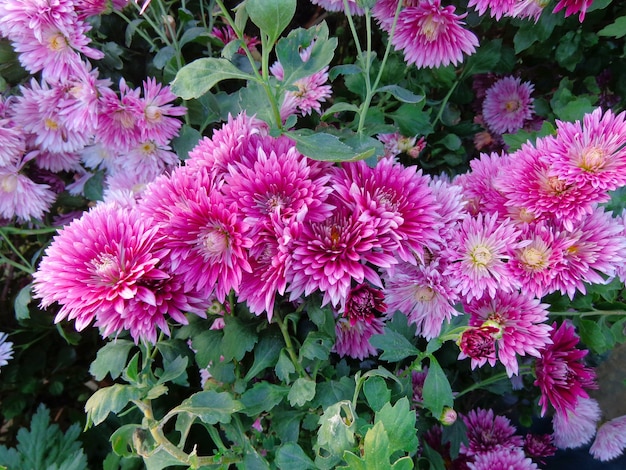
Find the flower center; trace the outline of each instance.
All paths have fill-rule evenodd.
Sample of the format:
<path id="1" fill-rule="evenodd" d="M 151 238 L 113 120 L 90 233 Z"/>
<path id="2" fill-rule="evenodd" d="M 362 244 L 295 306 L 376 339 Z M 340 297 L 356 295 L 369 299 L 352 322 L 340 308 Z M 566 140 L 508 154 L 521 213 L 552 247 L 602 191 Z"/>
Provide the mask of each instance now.
<path id="1" fill-rule="evenodd" d="M 431 288 L 427 286 L 419 286 L 415 291 L 414 296 L 417 301 L 422 302 L 428 302 L 432 300 L 435 296 L 435 291 Z"/>
<path id="2" fill-rule="evenodd" d="M 486 267 L 490 263 L 493 258 L 491 251 L 487 247 L 483 246 L 477 246 L 471 251 L 470 256 L 472 263 L 477 267 Z"/>
<path id="3" fill-rule="evenodd" d="M 229 239 L 227 234 L 224 230 L 216 228 L 207 232 L 202 239 L 202 243 L 206 254 L 212 257 L 217 257 L 224 253 L 228 249 L 229 245 Z"/>
<path id="4" fill-rule="evenodd" d="M 148 141 L 141 144 L 141 150 L 146 156 L 150 156 L 154 153 L 156 149 L 156 145 L 152 141 Z"/>
<path id="5" fill-rule="evenodd" d="M 48 130 L 57 131 L 59 128 L 59 124 L 54 120 L 50 118 L 46 118 L 44 121 L 45 128 Z"/>
<path id="6" fill-rule="evenodd" d="M 153 122 L 157 122 L 161 120 L 162 118 L 162 113 L 159 107 L 150 105 L 145 108 L 145 115 L 147 120 Z"/>
<path id="7" fill-rule="evenodd" d="M 522 251 L 520 258 L 523 264 L 529 268 L 533 270 L 539 270 L 545 268 L 545 258 L 544 254 L 535 248 L 529 247 Z"/>
<path id="8" fill-rule="evenodd" d="M 105 253 L 100 255 L 97 259 L 92 262 L 94 270 L 94 274 L 101 280 L 108 283 L 115 283 L 120 277 L 120 271 L 118 261 L 112 254 Z"/>
<path id="9" fill-rule="evenodd" d="M 135 124 L 135 118 L 132 113 L 129 112 L 124 109 L 120 109 L 114 112 L 114 117 L 115 121 L 119 123 L 123 128 L 129 129 L 134 128 Z"/>
<path id="10" fill-rule="evenodd" d="M 548 185 L 555 195 L 559 195 L 563 193 L 568 189 L 567 184 L 566 182 L 562 180 L 557 177 L 553 176 L 548 178 Z"/>
<path id="11" fill-rule="evenodd" d="M 531 212 L 524 208 L 521 208 L 519 214 L 519 218 L 521 222 L 529 223 L 533 221 L 536 217 Z"/>
<path id="12" fill-rule="evenodd" d="M 587 148 L 583 150 L 580 160 L 579 165 L 580 168 L 588 172 L 595 172 L 603 168 L 605 163 L 605 154 L 602 150 L 598 148 L 593 147 L 591 148 Z"/>
<path id="13" fill-rule="evenodd" d="M 443 26 L 444 26 L 442 22 L 438 21 L 435 15 L 429 15 L 425 17 L 421 24 L 421 31 L 424 36 L 428 42 L 432 42 L 436 40 L 440 33 Z"/>
<path id="14" fill-rule="evenodd" d="M 57 52 L 62 50 L 68 46 L 69 44 L 66 38 L 60 33 L 56 33 L 51 36 L 48 41 L 48 45 L 50 50 Z"/>
<path id="15" fill-rule="evenodd" d="M 18 179 L 17 175 L 13 174 L 8 174 L 0 177 L 0 188 L 3 192 L 8 193 L 12 193 L 17 190 L 18 184 Z"/>
<path id="16" fill-rule="evenodd" d="M 506 101 L 504 105 L 506 112 L 511 113 L 512 113 L 520 109 L 521 105 L 520 101 L 517 99 L 511 99 L 507 101 Z"/>

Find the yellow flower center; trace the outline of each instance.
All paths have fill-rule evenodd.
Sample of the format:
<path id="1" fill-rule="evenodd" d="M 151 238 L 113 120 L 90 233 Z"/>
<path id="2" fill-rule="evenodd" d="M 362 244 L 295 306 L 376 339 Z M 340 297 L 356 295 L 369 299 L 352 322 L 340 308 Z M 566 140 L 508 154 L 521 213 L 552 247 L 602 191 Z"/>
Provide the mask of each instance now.
<path id="1" fill-rule="evenodd" d="M 593 147 L 584 149 L 580 158 L 579 164 L 578 166 L 582 169 L 588 172 L 595 172 L 603 168 L 605 164 L 606 160 L 604 151 L 597 148 Z"/>
<path id="2" fill-rule="evenodd" d="M 520 259 L 524 265 L 532 270 L 540 270 L 545 267 L 546 261 L 544 254 L 540 251 L 535 248 L 531 247 L 527 247 L 521 252 Z"/>
<path id="3" fill-rule="evenodd" d="M 548 185 L 550 189 L 555 195 L 559 195 L 566 191 L 568 188 L 567 183 L 557 177 L 553 176 L 548 178 Z"/>
<path id="4" fill-rule="evenodd" d="M 486 267 L 490 263 L 493 258 L 491 251 L 487 247 L 483 246 L 477 246 L 471 251 L 470 256 L 472 263 L 477 267 Z"/>
<path id="5" fill-rule="evenodd" d="M 421 26 L 421 32 L 426 38 L 427 42 L 432 42 L 436 40 L 439 35 L 442 28 L 443 24 L 435 19 L 434 15 L 429 15 L 422 21 Z"/>
<path id="6" fill-rule="evenodd" d="M 416 288 L 414 296 L 417 301 L 422 302 L 426 302 L 430 301 L 435 297 L 435 293 L 433 289 L 427 286 L 420 286 Z"/>
<path id="7" fill-rule="evenodd" d="M 48 130 L 56 131 L 59 129 L 59 125 L 57 122 L 50 118 L 46 118 L 44 121 L 45 128 Z"/>
<path id="8" fill-rule="evenodd" d="M 506 111 L 507 112 L 511 113 L 520 109 L 521 105 L 520 101 L 516 99 L 507 100 L 504 106 Z"/>
<path id="9" fill-rule="evenodd" d="M 18 184 L 18 176 L 14 174 L 8 174 L 0 177 L 0 188 L 3 192 L 8 193 L 12 193 L 17 190 Z"/>
<path id="10" fill-rule="evenodd" d="M 48 40 L 48 45 L 50 50 L 57 52 L 62 50 L 68 46 L 69 44 L 66 38 L 59 32 L 52 35 Z"/>

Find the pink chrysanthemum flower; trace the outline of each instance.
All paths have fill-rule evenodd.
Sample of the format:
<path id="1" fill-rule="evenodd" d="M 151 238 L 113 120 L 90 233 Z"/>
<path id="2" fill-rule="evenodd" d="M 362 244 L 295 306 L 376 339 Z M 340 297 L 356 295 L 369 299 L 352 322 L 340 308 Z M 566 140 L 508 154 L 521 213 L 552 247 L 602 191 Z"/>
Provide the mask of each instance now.
<path id="1" fill-rule="evenodd" d="M 534 89 L 534 85 L 529 82 L 521 82 L 520 78 L 516 78 L 512 76 L 508 76 L 499 80 L 491 87 L 487 90 L 482 108 L 484 120 L 491 131 L 500 134 L 515 132 L 523 127 L 525 122 L 533 117 L 534 110 L 533 100 L 530 96 Z"/>
<path id="2" fill-rule="evenodd" d="M 591 398 L 579 398 L 577 402 L 574 410 L 568 410 L 564 413 L 556 412 L 552 419 L 553 428 L 554 444 L 560 449 L 576 448 L 589 443 L 595 435 L 597 424 L 601 416 L 601 411 L 598 402 Z"/>
<path id="3" fill-rule="evenodd" d="M 251 230 L 251 236 L 268 226 L 271 217 L 274 213 L 284 221 L 307 219 L 314 222 L 321 222 L 330 216 L 333 206 L 324 202 L 332 189 L 327 185 L 330 175 L 312 179 L 308 159 L 300 154 L 295 147 L 290 147 L 286 153 L 266 152 L 261 148 L 258 149 L 257 158 L 253 161 L 246 160 L 229 166 L 229 174 L 225 179 L 223 190 L 227 201 L 236 202 Z"/>
<path id="4" fill-rule="evenodd" d="M 439 242 L 444 248 L 453 237 L 459 223 L 470 215 L 466 212 L 466 201 L 463 200 L 463 189 L 460 185 L 450 182 L 443 178 L 435 178 L 430 184 L 432 193 L 438 206 L 438 212 L 441 223 L 439 230 Z"/>
<path id="5" fill-rule="evenodd" d="M 13 343 L 6 340 L 8 337 L 7 333 L 0 332 L 0 367 L 7 365 L 9 360 L 13 359 Z"/>
<path id="6" fill-rule="evenodd" d="M 142 134 L 142 140 L 152 140 L 162 145 L 166 145 L 171 139 L 177 135 L 182 123 L 181 121 L 172 116 L 183 116 L 186 112 L 186 108 L 182 106 L 175 106 L 170 103 L 178 98 L 172 93 L 169 86 L 164 86 L 158 83 L 153 78 L 149 78 L 143 82 L 143 116 L 139 123 Z"/>
<path id="7" fill-rule="evenodd" d="M 84 147 L 80 152 L 82 162 L 85 167 L 91 169 L 100 169 L 104 170 L 108 173 L 120 172 L 123 162 L 118 153 L 114 151 L 100 142 L 94 142 L 96 143 Z"/>
<path id="8" fill-rule="evenodd" d="M 444 275 L 451 278 L 450 283 L 469 301 L 480 298 L 485 295 L 494 299 L 497 291 L 504 292 L 512 291 L 518 287 L 517 280 L 510 274 L 507 262 L 511 257 L 513 252 L 518 246 L 520 232 L 517 227 L 507 220 L 501 222 L 497 220 L 497 214 L 484 216 L 480 213 L 477 218 L 470 218 L 463 220 L 455 237 L 442 253 L 448 262 Z"/>
<path id="9" fill-rule="evenodd" d="M 32 218 L 37 219 L 41 219 L 48 210 L 56 198 L 56 194 L 52 192 L 47 184 L 37 184 L 26 176 L 20 173 L 21 165 L 11 164 L 0 167 L 0 216 L 6 219 L 11 219 L 15 216 L 18 221 L 27 222 Z"/>
<path id="10" fill-rule="evenodd" d="M 545 465 L 544 458 L 553 456 L 557 450 L 553 443 L 553 436 L 550 434 L 534 434 L 528 433 L 524 438 L 524 445 L 523 447 L 525 454 L 535 461 Z"/>
<path id="11" fill-rule="evenodd" d="M 386 310 L 383 292 L 365 283 L 360 283 L 349 291 L 343 310 L 343 315 L 338 319 L 335 327 L 336 335 L 336 341 L 332 350 L 342 356 L 347 356 L 363 360 L 367 357 L 377 355 L 377 350 L 368 341 L 374 334 L 383 334 L 383 321 L 380 317 Z"/>
<path id="12" fill-rule="evenodd" d="M 470 213 L 475 216 L 482 212 L 488 214 L 498 212 L 500 216 L 506 215 L 505 205 L 507 198 L 493 185 L 500 174 L 507 171 L 510 160 L 509 155 L 494 153 L 489 154 L 481 153 L 478 159 L 474 159 L 470 161 L 470 171 L 455 177 L 454 183 L 463 187 L 463 196 L 467 203 L 467 208 Z"/>
<path id="13" fill-rule="evenodd" d="M 391 269 L 389 274 L 384 279 L 385 291 L 389 312 L 400 311 L 408 317 L 409 324 L 417 324 L 416 335 L 421 335 L 427 339 L 431 339 L 439 335 L 443 324 L 450 321 L 451 317 L 460 314 L 453 307 L 458 298 L 457 293 L 449 287 L 448 278 L 444 277 L 438 263 L 434 261 L 427 265 L 420 265 L 416 266 L 406 263 L 401 263 Z"/>
<path id="14" fill-rule="evenodd" d="M 215 27 L 212 29 L 211 34 L 221 41 L 225 46 L 231 42 L 238 39 L 237 35 L 230 25 L 228 23 L 222 27 Z M 245 34 L 243 39 L 248 49 L 251 50 L 255 49 L 258 46 L 262 44 L 259 38 L 255 36 L 250 37 Z M 238 50 L 238 54 L 245 54 L 244 50 L 241 46 Z"/>
<path id="15" fill-rule="evenodd" d="M 140 97 L 140 89 L 130 89 L 123 78 L 120 81 L 120 96 L 109 88 L 103 88 L 100 100 L 100 107 L 96 132 L 96 140 L 102 142 L 105 146 L 118 152 L 125 152 L 139 143 L 142 139 L 142 132 L 140 124 L 144 122 L 144 104 Z"/>
<path id="16" fill-rule="evenodd" d="M 579 342 L 579 338 L 575 332 L 575 328 L 567 322 L 563 322 L 557 330 L 557 324 L 553 322 L 551 335 L 552 343 L 547 345 L 535 363 L 535 369 L 536 379 L 534 384 L 540 388 L 542 394 L 539 403 L 542 408 L 541 413 L 543 417 L 550 403 L 558 413 L 565 415 L 569 411 L 574 411 L 579 398 L 589 398 L 585 389 L 596 388 L 595 379 L 595 372 L 584 364 L 583 360 L 589 351 L 575 348 Z"/>
<path id="17" fill-rule="evenodd" d="M 597 459 L 604 461 L 612 460 L 620 456 L 626 448 L 626 416 L 620 416 L 602 424 L 598 430 L 594 441 L 590 449 L 590 453 Z"/>
<path id="18" fill-rule="evenodd" d="M 398 19 L 395 33 L 391 40 L 396 50 L 402 50 L 408 66 L 414 64 L 417 68 L 446 66 L 451 64 L 456 65 L 463 61 L 463 54 L 472 55 L 478 45 L 478 39 L 474 34 L 462 26 L 465 15 L 455 15 L 455 6 L 451 5 L 442 8 L 440 0 L 420 0 L 416 5 L 407 7 L 402 10 Z M 385 28 L 385 23 L 381 22 L 381 27 Z"/>
<path id="19" fill-rule="evenodd" d="M 555 146 L 554 137 L 546 137 L 537 140 L 535 146 L 525 144 L 509 158 L 511 162 L 506 171 L 500 174 L 495 184 L 496 188 L 505 194 L 507 198 L 507 206 L 518 208 L 531 214 L 538 219 L 549 220 L 557 220 L 567 228 L 571 229 L 576 221 L 592 211 L 595 203 L 606 202 L 609 197 L 606 192 L 592 187 L 590 185 L 582 186 L 570 183 L 565 180 L 554 175 L 552 166 L 548 157 Z"/>
<path id="20" fill-rule="evenodd" d="M 538 466 L 529 458 L 525 456 L 524 452 L 520 449 L 516 448 L 509 448 L 503 447 L 493 451 L 476 455 L 473 462 L 468 462 L 467 467 L 471 470 L 491 470 L 500 469 L 529 470 L 537 470 Z"/>
<path id="21" fill-rule="evenodd" d="M 312 4 L 318 5 L 328 11 L 339 12 L 345 12 L 345 9 L 343 0 L 310 0 Z M 348 4 L 350 11 L 350 15 L 363 15 L 364 13 L 363 9 L 357 5 L 357 0 L 348 0 Z"/>
<path id="22" fill-rule="evenodd" d="M 550 336 L 551 326 L 545 323 L 548 317 L 547 304 L 541 304 L 539 300 L 516 292 L 509 293 L 498 291 L 494 299 L 483 298 L 464 305 L 466 312 L 471 315 L 468 325 L 478 327 L 485 325 L 493 326 L 500 329 L 500 333 L 497 337 L 497 358 L 505 367 L 509 377 L 518 373 L 517 355 L 521 356 L 530 355 L 536 357 L 541 357 L 541 351 L 552 342 Z M 476 359 L 472 358 L 472 367 L 481 366 L 488 361 L 493 367 L 496 363 L 493 358 L 486 358 Z"/>
<path id="23" fill-rule="evenodd" d="M 513 16 L 514 8 L 516 4 L 520 0 L 469 0 L 468 7 L 474 7 L 480 16 L 484 15 L 488 9 L 492 18 L 499 20 L 504 16 Z"/>
<path id="24" fill-rule="evenodd" d="M 603 113 L 599 107 L 592 113 L 584 115 L 582 124 L 579 120 L 573 123 L 557 121 L 557 134 L 550 149 L 551 173 L 569 183 L 578 186 L 590 185 L 595 188 L 606 191 L 614 190 L 626 184 L 626 112 L 615 115 L 609 110 Z"/>
<path id="25" fill-rule="evenodd" d="M 425 148 L 426 144 L 424 137 L 421 137 L 418 141 L 417 136 L 411 137 L 406 137 L 397 132 L 389 133 L 378 134 L 377 139 L 384 144 L 384 157 L 393 158 L 403 152 L 413 158 L 417 158 L 420 152 Z"/>
<path id="26" fill-rule="evenodd" d="M 614 218 L 611 213 L 605 212 L 602 207 L 597 207 L 592 213 L 584 217 L 569 231 L 561 231 L 560 236 L 564 238 L 567 248 L 564 253 L 564 261 L 559 265 L 553 281 L 552 291 L 558 290 L 572 298 L 577 290 L 584 294 L 586 290 L 585 283 L 596 284 L 603 284 L 607 282 L 607 278 L 613 278 L 626 261 L 626 239 L 620 218 Z"/>
<path id="27" fill-rule="evenodd" d="M 513 17 L 522 19 L 527 18 L 531 18 L 537 23 L 547 4 L 544 0 L 518 0 L 513 8 L 512 15 Z"/>
<path id="28" fill-rule="evenodd" d="M 172 293 L 162 287 L 170 279 L 170 275 L 159 267 L 164 251 L 156 250 L 157 228 L 137 212 L 104 203 L 93 209 L 61 230 L 47 249 L 34 278 L 34 292 L 44 308 L 58 301 L 61 307 L 55 319 L 56 323 L 64 319 L 75 320 L 77 330 L 82 330 L 93 321 L 103 327 L 106 335 L 121 332 L 114 327 L 127 327 L 135 340 L 155 341 L 157 327 L 167 332 L 164 316 L 172 305 L 165 301 Z M 177 313 L 176 318 L 181 322 L 183 316 Z"/>
<path id="29" fill-rule="evenodd" d="M 241 281 L 243 271 L 251 271 L 247 251 L 252 245 L 252 241 L 247 235 L 248 226 L 244 223 L 235 203 L 227 204 L 221 194 L 211 188 L 200 187 L 197 182 L 187 189 L 190 193 L 171 209 L 172 216 L 164 225 L 162 230 L 167 239 L 166 247 L 171 250 L 167 258 L 174 273 L 179 275 L 186 286 L 195 288 L 205 299 L 214 294 L 218 301 L 223 302 L 231 290 L 238 291 Z"/>
<path id="30" fill-rule="evenodd" d="M 81 156 L 78 152 L 60 152 L 60 153 L 41 150 L 35 150 L 28 153 L 26 159 L 30 161 L 32 159 L 36 165 L 40 168 L 52 171 L 52 172 L 71 171 L 77 171 L 80 166 Z"/>
<path id="31" fill-rule="evenodd" d="M 154 179 L 165 171 L 175 168 L 180 162 L 177 154 L 171 151 L 170 147 L 151 140 L 145 140 L 130 148 L 123 158 L 120 162 L 118 171 L 127 172 L 133 174 L 141 175 L 143 180 L 147 182 Z"/>
<path id="32" fill-rule="evenodd" d="M 507 417 L 495 415 L 492 409 L 486 410 L 481 408 L 477 408 L 470 411 L 467 415 L 463 415 L 462 418 L 467 428 L 468 444 L 461 444 L 461 453 L 471 456 L 476 456 L 496 451 L 503 448 L 509 452 L 517 448 L 521 449 L 523 442 L 523 438 L 516 434 L 516 429 Z"/>
<path id="33" fill-rule="evenodd" d="M 380 278 L 374 269 L 365 263 L 369 263 L 381 268 L 388 268 L 397 261 L 393 256 L 381 252 L 377 234 L 366 221 L 363 221 L 347 207 L 339 205 L 332 216 L 321 222 L 304 222 L 301 236 L 295 241 L 293 253 L 293 278 L 289 288 L 291 300 L 295 300 L 303 294 L 307 296 L 318 289 L 324 293 L 322 306 L 330 302 L 333 306 L 343 305 L 347 298 L 353 280 L 360 284 L 366 280 L 378 287 L 382 286 Z"/>
<path id="34" fill-rule="evenodd" d="M 19 2 L 7 1 L 0 2 L 0 34 L 12 40 L 17 37 L 32 34 L 37 39 L 42 41 L 42 31 L 51 27 L 55 27 L 65 32 L 69 31 L 76 20 L 76 14 L 74 10 L 74 0 L 24 0 Z"/>
<path id="35" fill-rule="evenodd" d="M 552 13 L 556 13 L 564 9 L 565 9 L 565 15 L 566 17 L 579 12 L 579 21 L 582 23 L 584 20 L 586 13 L 588 9 L 592 4 L 593 0 L 559 0 Z"/>
<path id="36" fill-rule="evenodd" d="M 84 20 L 93 16 L 99 16 L 109 14 L 113 6 L 109 3 L 116 3 L 108 0 L 74 0 L 74 9 L 79 19 Z"/>
<path id="37" fill-rule="evenodd" d="M 25 151 L 25 146 L 24 133 L 19 129 L 15 127 L 9 119 L 0 119 L 0 166 L 3 166 L 17 163 L 24 153 Z"/>
<path id="38" fill-rule="evenodd" d="M 434 242 L 438 237 L 438 229 L 441 225 L 437 205 L 429 185 L 429 179 L 414 167 L 405 167 L 389 159 L 381 159 L 373 169 L 363 161 L 344 164 L 333 180 L 333 187 L 337 196 L 353 209 L 360 219 L 367 222 L 376 232 L 377 241 L 386 253 L 392 253 L 401 260 L 415 264 L 416 258 L 423 259 L 425 248 L 438 249 Z"/>

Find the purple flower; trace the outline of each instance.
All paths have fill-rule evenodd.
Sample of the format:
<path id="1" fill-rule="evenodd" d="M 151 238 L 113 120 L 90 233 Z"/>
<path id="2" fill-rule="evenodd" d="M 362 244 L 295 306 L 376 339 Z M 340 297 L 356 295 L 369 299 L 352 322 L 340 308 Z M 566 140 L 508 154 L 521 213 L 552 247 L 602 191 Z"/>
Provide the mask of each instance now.
<path id="1" fill-rule="evenodd" d="M 491 131 L 500 134 L 515 132 L 523 127 L 525 121 L 532 118 L 534 110 L 533 101 L 530 95 L 535 87 L 529 82 L 523 82 L 518 78 L 508 76 L 499 80 L 491 87 L 487 90 L 482 109 L 485 122 Z"/>
<path id="2" fill-rule="evenodd" d="M 531 459 L 526 457 L 524 453 L 521 449 L 513 448 L 513 449 L 503 447 L 493 451 L 476 455 L 474 461 L 467 464 L 469 470 L 487 470 L 504 469 L 527 470 L 538 470 L 537 466 Z"/>
<path id="3" fill-rule="evenodd" d="M 467 429 L 468 444 L 461 444 L 461 453 L 471 456 L 476 456 L 488 453 L 502 449 L 510 452 L 516 448 L 521 448 L 523 444 L 523 438 L 515 434 L 517 429 L 511 424 L 509 419 L 503 416 L 496 416 L 492 409 L 487 410 L 480 408 L 473 409 L 466 415 L 462 417 Z"/>

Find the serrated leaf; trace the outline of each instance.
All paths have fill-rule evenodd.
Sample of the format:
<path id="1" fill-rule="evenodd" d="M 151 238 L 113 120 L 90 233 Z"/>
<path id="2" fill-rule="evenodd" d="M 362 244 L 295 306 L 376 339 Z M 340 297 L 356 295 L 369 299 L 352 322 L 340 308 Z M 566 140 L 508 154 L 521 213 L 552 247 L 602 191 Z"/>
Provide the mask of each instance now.
<path id="1" fill-rule="evenodd" d="M 288 392 L 288 399 L 291 405 L 301 407 L 315 397 L 316 387 L 316 382 L 307 378 L 301 377 L 294 382 Z"/>
<path id="2" fill-rule="evenodd" d="M 414 104 L 420 102 L 425 99 L 423 95 L 417 95 L 410 91 L 404 88 L 397 85 L 389 85 L 381 87 L 376 92 L 385 92 L 389 93 L 393 96 L 400 101 L 405 103 Z"/>
<path id="3" fill-rule="evenodd" d="M 364 440 L 364 454 L 363 459 L 366 469 L 378 469 L 389 468 L 391 452 L 389 444 L 389 437 L 384 425 L 380 422 L 376 422 L 374 426 L 367 431 Z"/>
<path id="4" fill-rule="evenodd" d="M 177 137 L 174 138 L 171 143 L 174 150 L 181 160 L 187 160 L 189 153 L 198 143 L 202 137 L 201 133 L 193 127 L 183 124 Z"/>
<path id="5" fill-rule="evenodd" d="M 224 336 L 221 347 L 221 354 L 226 362 L 232 359 L 241 360 L 245 354 L 253 349 L 258 340 L 258 335 L 255 330 L 254 326 L 245 323 L 237 317 L 230 316 L 226 316 L 224 320 L 225 321 L 224 332 Z"/>
<path id="6" fill-rule="evenodd" d="M 391 399 L 391 392 L 387 387 L 385 380 L 378 376 L 368 377 L 363 386 L 363 391 L 371 410 L 378 411 Z"/>
<path id="7" fill-rule="evenodd" d="M 262 371 L 266 368 L 276 365 L 280 355 L 280 353 L 284 345 L 282 339 L 276 336 L 265 336 L 260 341 L 254 350 L 254 362 L 244 378 L 245 381 L 250 381 Z"/>
<path id="8" fill-rule="evenodd" d="M 454 400 L 450 384 L 443 370 L 436 359 L 430 355 L 430 362 L 427 375 L 424 384 L 422 392 L 423 396 L 424 406 L 431 411 L 432 415 L 438 420 L 445 406 L 452 406 Z"/>
<path id="9" fill-rule="evenodd" d="M 97 425 L 104 421 L 110 413 L 117 413 L 124 409 L 131 401 L 140 399 L 143 395 L 142 391 L 130 385 L 115 384 L 112 386 L 97 390 L 87 401 L 85 405 L 85 410 L 87 413 L 87 419 L 86 428 L 92 425 Z"/>
<path id="10" fill-rule="evenodd" d="M 451 426 L 443 426 L 442 433 L 442 444 L 450 443 L 450 455 L 452 459 L 456 459 L 459 454 L 461 444 L 468 444 L 467 427 L 462 419 L 457 419 Z"/>
<path id="11" fill-rule="evenodd" d="M 356 427 L 356 417 L 351 403 L 348 399 L 334 404 L 328 407 L 319 419 L 320 427 L 318 431 L 317 448 L 322 448 L 330 452 L 333 456 L 341 458 L 345 450 L 349 450 L 355 443 L 354 434 Z"/>
<path id="12" fill-rule="evenodd" d="M 319 132 L 311 134 L 307 134 L 294 132 L 288 132 L 287 135 L 296 141 L 297 149 L 304 155 L 312 159 L 322 161 L 340 162 L 347 161 L 355 161 L 367 158 L 375 153 L 374 148 L 363 151 L 358 151 L 341 141 L 338 137 L 331 134 Z"/>
<path id="13" fill-rule="evenodd" d="M 247 416 L 255 416 L 264 411 L 270 411 L 284 399 L 289 393 L 289 388 L 284 386 L 272 384 L 265 382 L 260 382 L 255 384 L 252 388 L 248 390 L 242 395 L 240 400 L 244 407 L 242 410 Z"/>
<path id="14" fill-rule="evenodd" d="M 607 348 L 606 339 L 601 327 L 597 322 L 590 320 L 580 319 L 578 323 L 578 332 L 583 343 L 595 352 L 600 354 L 606 352 Z"/>
<path id="15" fill-rule="evenodd" d="M 175 410 L 189 413 L 196 416 L 205 423 L 210 424 L 216 424 L 217 422 L 226 423 L 230 423 L 232 416 L 235 412 L 240 411 L 243 407 L 241 402 L 233 399 L 231 395 L 227 392 L 218 392 L 211 390 L 199 392 L 184 400 L 182 404 L 175 408 Z"/>
<path id="16" fill-rule="evenodd" d="M 200 368 L 206 368 L 210 362 L 217 362 L 220 360 L 221 352 L 221 345 L 224 334 L 223 330 L 206 330 L 192 338 L 192 343 L 193 347 L 196 352 L 195 358 L 197 363 Z"/>
<path id="17" fill-rule="evenodd" d="M 333 343 L 332 339 L 328 336 L 320 332 L 312 331 L 307 336 L 300 350 L 300 356 L 305 358 L 312 359 L 326 360 L 330 353 Z"/>
<path id="18" fill-rule="evenodd" d="M 171 362 L 167 362 L 164 366 L 164 370 L 160 376 L 157 383 L 159 384 L 163 384 L 170 381 L 174 381 L 180 377 L 184 374 L 186 375 L 186 370 L 188 362 L 188 358 L 186 357 L 179 356 Z"/>
<path id="19" fill-rule="evenodd" d="M 276 458 L 275 463 L 279 469 L 291 470 L 296 468 L 300 470 L 315 469 L 315 463 L 311 460 L 297 443 L 293 442 L 289 442 L 280 446 L 276 454 Z"/>
<path id="20" fill-rule="evenodd" d="M 353 378 L 344 376 L 339 381 L 333 380 L 329 380 L 322 382 L 317 385 L 317 392 L 315 400 L 313 404 L 316 407 L 320 407 L 325 408 L 332 405 L 332 404 L 352 398 L 355 388 L 355 382 Z"/>
<path id="21" fill-rule="evenodd" d="M 14 301 L 14 305 L 15 317 L 17 321 L 24 320 L 30 318 L 30 314 L 28 306 L 32 299 L 31 293 L 32 291 L 32 283 L 22 288 L 19 292 Z"/>
<path id="22" fill-rule="evenodd" d="M 180 69 L 171 85 L 171 91 L 178 96 L 184 99 L 198 98 L 208 91 L 219 82 L 229 79 L 254 80 L 254 76 L 240 70 L 228 60 L 220 58 L 200 58 L 187 65 Z"/>
<path id="23" fill-rule="evenodd" d="M 607 26 L 600 30 L 597 34 L 600 36 L 607 36 L 616 38 L 620 38 L 626 36 L 626 16 L 621 16 L 616 19 L 613 23 Z"/>
<path id="24" fill-rule="evenodd" d="M 97 353 L 96 359 L 91 364 L 89 371 L 97 381 L 102 381 L 109 373 L 112 379 L 118 378 L 121 374 L 122 370 L 126 367 L 128 355 L 131 349 L 135 344 L 131 341 L 122 339 L 118 339 L 104 345 Z"/>
<path id="25" fill-rule="evenodd" d="M 379 356 L 383 360 L 391 362 L 396 362 L 411 356 L 416 356 L 420 354 L 419 350 L 401 334 L 386 327 L 383 334 L 373 335 L 370 339 L 370 344 L 378 349 L 380 349 L 384 352 Z"/>
<path id="26" fill-rule="evenodd" d="M 284 383 L 289 384 L 290 382 L 290 375 L 295 373 L 295 367 L 293 363 L 283 348 L 280 353 L 275 369 L 275 372 L 278 378 Z"/>
<path id="27" fill-rule="evenodd" d="M 402 397 L 392 406 L 388 401 L 375 415 L 375 421 L 382 423 L 387 431 L 389 441 L 390 453 L 392 454 L 397 451 L 401 450 L 407 453 L 412 453 L 416 451 L 418 446 L 416 423 L 416 414 L 415 410 L 411 410 L 409 402 L 406 397 Z"/>
<path id="28" fill-rule="evenodd" d="M 252 22 L 260 28 L 261 32 L 267 34 L 269 38 L 270 45 L 274 43 L 289 24 L 294 16 L 296 9 L 296 0 L 246 0 L 245 7 Z"/>
<path id="29" fill-rule="evenodd" d="M 84 196 L 88 199 L 92 201 L 99 201 L 103 199 L 103 191 L 104 171 L 97 171 L 87 180 L 84 186 Z"/>

